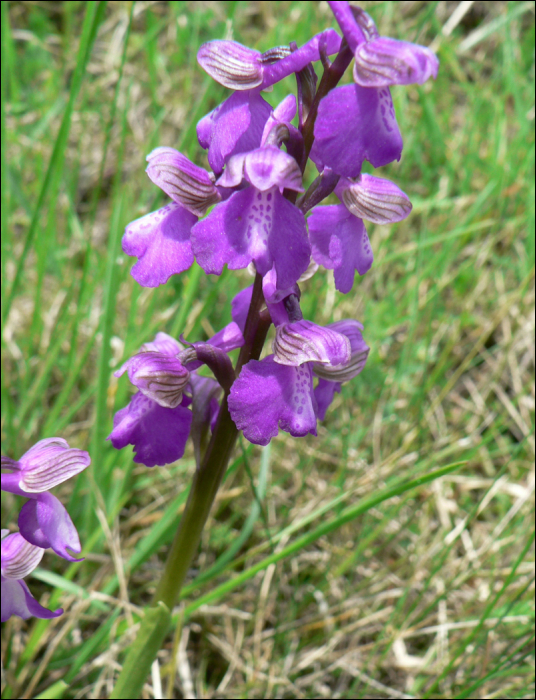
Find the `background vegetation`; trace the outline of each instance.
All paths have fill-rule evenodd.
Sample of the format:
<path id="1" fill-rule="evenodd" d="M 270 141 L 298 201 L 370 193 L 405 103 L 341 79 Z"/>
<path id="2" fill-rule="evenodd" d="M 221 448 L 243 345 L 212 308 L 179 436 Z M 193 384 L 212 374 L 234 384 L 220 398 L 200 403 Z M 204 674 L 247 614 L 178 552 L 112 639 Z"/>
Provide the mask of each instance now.
<path id="1" fill-rule="evenodd" d="M 320 270 L 304 287 L 304 315 L 322 324 L 348 316 L 362 320 L 371 352 L 365 373 L 342 389 L 316 439 L 295 440 L 283 433 L 263 450 L 242 442 L 225 480 L 177 615 L 177 631 L 160 655 L 145 697 L 256 698 L 534 698 L 534 525 L 534 2 L 363 2 L 383 34 L 433 46 L 442 61 L 437 82 L 391 90 L 405 144 L 401 162 L 381 169 L 410 195 L 415 208 L 407 220 L 391 227 L 368 226 L 376 256 L 373 267 L 346 297 L 335 292 L 331 275 Z M 114 411 L 128 402 L 129 381 L 112 377 L 112 370 L 159 330 L 193 340 L 205 338 L 230 320 L 230 300 L 250 279 L 245 272 L 207 278 L 195 267 L 156 290 L 139 288 L 128 273 L 134 261 L 123 254 L 119 243 L 126 223 L 162 205 L 165 197 L 144 175 L 144 156 L 157 145 L 175 146 L 203 167 L 207 163 L 195 137 L 195 122 L 228 94 L 196 65 L 196 50 L 204 40 L 229 37 L 263 50 L 295 39 L 299 43 L 334 22 L 325 2 L 36 2 L 2 2 L 2 452 L 17 458 L 38 439 L 56 435 L 92 453 L 92 465 L 81 477 L 56 490 L 73 515 L 84 545 L 85 562 L 72 566 L 48 553 L 29 584 L 44 605 L 65 607 L 65 615 L 51 622 L 11 619 L 5 626 L 1 650 L 5 668 L 3 698 L 107 698 L 142 607 L 147 603 L 178 520 L 194 465 L 192 450 L 177 464 L 151 470 L 133 464 L 131 450 L 116 451 L 106 441 Z M 452 473 L 408 491 L 403 484 L 452 463 L 460 463 Z M 2 524 L 16 529 L 17 501 L 5 497 Z M 289 78 L 267 97 L 274 105 L 295 86 Z"/>

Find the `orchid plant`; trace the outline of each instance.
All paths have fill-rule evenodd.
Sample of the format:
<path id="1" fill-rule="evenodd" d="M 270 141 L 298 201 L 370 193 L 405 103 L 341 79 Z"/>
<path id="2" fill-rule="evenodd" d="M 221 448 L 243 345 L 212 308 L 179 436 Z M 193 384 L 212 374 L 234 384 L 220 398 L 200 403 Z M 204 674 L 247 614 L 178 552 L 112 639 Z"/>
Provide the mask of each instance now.
<path id="1" fill-rule="evenodd" d="M 222 479 L 239 431 L 253 444 L 266 445 L 282 430 L 297 438 L 316 433 L 342 383 L 352 380 L 364 370 L 369 351 L 359 319 L 345 319 L 324 327 L 302 317 L 300 284 L 321 266 L 333 271 L 336 289 L 346 295 L 352 290 L 356 272 L 364 276 L 373 264 L 373 253 L 364 221 L 383 224 L 404 220 L 412 210 L 408 197 L 392 181 L 361 172 L 365 160 L 376 168 L 400 159 L 403 145 L 390 94 L 390 85 L 421 84 L 438 73 L 437 56 L 423 46 L 380 36 L 372 19 L 358 7 L 334 0 L 329 5 L 342 33 L 327 28 L 300 48 L 293 42 L 261 52 L 231 41 L 215 40 L 201 45 L 197 62 L 215 80 L 233 93 L 196 124 L 199 143 L 206 150 L 210 170 L 202 169 L 172 147 L 158 147 L 147 156 L 147 176 L 171 199 L 164 207 L 128 224 L 121 244 L 125 253 L 136 258 L 131 274 L 141 286 L 154 288 L 190 268 L 195 260 L 206 274 L 220 275 L 226 265 L 231 270 L 248 269 L 256 276 L 253 285 L 241 291 L 231 302 L 232 322 L 206 341 L 191 342 L 159 332 L 114 374 L 126 375 L 136 390 L 129 404 L 117 412 L 109 439 L 115 448 L 134 447 L 134 461 L 150 467 L 168 464 L 182 458 L 188 438 L 192 438 L 197 464 L 188 500 L 161 578 L 137 638 L 128 655 L 112 697 L 136 697 L 170 625 L 170 615 L 199 544 L 202 531 Z M 65 557 L 66 545 L 78 552 L 72 532 L 69 540 L 39 531 L 29 508 L 20 523 L 21 535 L 33 547 L 48 547 Z M 273 106 L 262 93 L 292 74 L 298 90 Z M 7 488 L 21 494 L 21 481 L 14 484 L 32 450 L 12 469 Z M 28 546 L 7 537 L 6 566 Z M 308 188 L 304 188 L 304 174 L 310 161 L 319 173 Z M 270 353 L 260 359 L 270 325 L 276 327 Z M 33 450 L 60 450 L 60 440 L 40 442 Z M 20 570 L 28 573 L 38 555 L 30 549 Z M 353 82 L 342 87 L 337 85 L 353 61 Z M 234 367 L 228 353 L 239 347 L 240 353 Z M 22 614 L 14 602 L 7 607 L 9 614 Z M 333 193 L 340 203 L 322 204 Z M 28 603 L 21 616 L 36 614 Z M 63 518 L 49 505 L 52 520 Z M 79 453 L 77 466 L 90 462 Z M 198 374 L 203 364 L 213 375 Z M 315 65 L 323 71 L 318 81 Z"/>

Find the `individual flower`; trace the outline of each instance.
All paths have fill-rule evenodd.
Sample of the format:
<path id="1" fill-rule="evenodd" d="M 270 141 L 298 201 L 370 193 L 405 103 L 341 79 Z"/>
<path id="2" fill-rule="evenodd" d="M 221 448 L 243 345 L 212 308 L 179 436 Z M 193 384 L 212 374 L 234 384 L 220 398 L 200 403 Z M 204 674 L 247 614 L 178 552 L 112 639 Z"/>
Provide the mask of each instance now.
<path id="1" fill-rule="evenodd" d="M 313 387 L 313 367 L 317 364 L 335 368 L 345 366 L 351 361 L 351 342 L 345 335 L 332 328 L 324 328 L 302 319 L 278 326 L 273 346 L 274 354 L 259 361 L 252 360 L 245 365 L 232 387 L 228 401 L 231 416 L 236 425 L 250 442 L 265 445 L 282 430 L 296 437 L 302 437 L 309 433 L 315 435 L 318 412 L 318 406 Z"/>
<path id="2" fill-rule="evenodd" d="M 9 471 L 1 474 L 1 487 L 4 491 L 24 496 L 30 500 L 21 509 L 18 521 L 20 533 L 28 542 L 44 549 L 50 547 L 60 556 L 70 561 L 81 561 L 71 554 L 69 550 L 79 553 L 81 549 L 79 537 L 75 527 L 64 506 L 48 490 L 80 472 L 90 464 L 90 458 L 87 452 L 70 447 L 66 441 L 60 438 L 48 438 L 38 442 L 17 461 L 2 456 L 2 467 Z"/>
<path id="3" fill-rule="evenodd" d="M 196 412 L 194 443 L 206 419 L 213 424 L 215 406 L 213 401 L 221 386 L 211 377 L 207 383 L 200 380 L 195 371 L 204 363 L 218 371 L 221 366 L 218 362 L 220 353 L 228 359 L 226 353 L 243 344 L 243 335 L 235 322 L 224 328 L 206 343 L 194 343 L 187 349 L 172 337 L 162 332 L 158 333 L 153 341 L 142 346 L 141 351 L 132 357 L 115 373 L 120 377 L 126 370 L 131 381 L 138 391 L 127 406 L 117 412 L 114 417 L 114 427 L 108 438 L 116 449 L 121 449 L 130 444 L 134 446 L 134 462 L 150 467 L 172 463 L 183 456 L 193 420 L 192 407 Z"/>
<path id="4" fill-rule="evenodd" d="M 33 571 L 39 565 L 44 553 L 44 549 L 30 543 L 19 533 L 8 534 L 9 530 L 2 530 L 1 551 L 1 621 L 5 622 L 14 614 L 25 620 L 32 616 L 42 619 L 51 619 L 57 617 L 63 613 L 62 608 L 52 611 L 40 605 L 32 595 L 26 583 L 22 579 Z"/>
<path id="5" fill-rule="evenodd" d="M 284 188 L 302 192 L 301 172 L 296 162 L 292 157 L 273 146 L 267 146 L 245 154 L 238 154 L 230 158 L 224 173 L 217 183 L 224 187 L 237 187 L 244 179 L 250 186 L 236 192 L 227 200 L 217 205 L 206 218 L 195 225 L 192 231 L 192 247 L 198 263 L 207 273 L 220 275 L 226 263 L 231 270 L 245 268 L 253 261 L 258 272 L 264 276 L 275 265 L 278 288 L 290 288 L 307 268 L 310 260 L 310 246 L 307 236 L 304 216 L 298 208 L 282 196 Z"/>
<path id="6" fill-rule="evenodd" d="M 370 16 L 358 7 L 350 6 L 348 2 L 330 1 L 329 3 L 355 59 L 353 74 L 355 82 L 361 86 L 379 88 L 399 84 L 422 84 L 431 77 L 436 78 L 439 65 L 438 59 L 432 51 L 426 47 L 415 44 L 386 37 L 380 37 L 373 21 Z"/>
<path id="7" fill-rule="evenodd" d="M 389 89 L 390 85 L 417 83 L 421 84 L 431 77 L 436 77 L 439 64 L 437 58 L 429 49 L 418 45 L 379 36 L 371 17 L 358 8 L 350 6 L 348 2 L 334 1 L 329 4 L 355 57 L 353 73 L 355 84 L 335 88 L 320 102 L 315 128 L 315 142 L 310 156 L 321 171 L 325 165 L 339 174 L 349 177 L 359 177 L 363 161 L 367 160 L 376 168 L 400 159 L 402 144 Z"/>
<path id="8" fill-rule="evenodd" d="M 151 180 L 171 198 L 173 202 L 130 223 L 126 228 L 122 241 L 123 251 L 128 255 L 138 257 L 138 262 L 133 266 L 131 274 L 138 283 L 147 287 L 155 287 L 165 283 L 171 275 L 180 273 L 188 269 L 194 261 L 190 239 L 190 232 L 199 217 L 205 214 L 208 208 L 221 200 L 222 196 L 214 184 L 213 177 L 205 170 L 197 166 L 175 149 L 162 147 L 152 151 L 147 157 L 149 164 L 146 171 Z"/>
<path id="9" fill-rule="evenodd" d="M 348 293 L 353 285 L 355 270 L 362 276 L 370 269 L 373 261 L 373 255 L 363 219 L 379 224 L 385 224 L 400 221 L 408 216 L 412 208 L 408 196 L 394 184 L 388 180 L 365 174 L 354 180 L 341 177 L 334 191 L 344 204 L 338 205 L 318 206 L 314 208 L 308 220 L 313 259 L 327 269 L 333 269 L 336 288 L 343 293 Z"/>

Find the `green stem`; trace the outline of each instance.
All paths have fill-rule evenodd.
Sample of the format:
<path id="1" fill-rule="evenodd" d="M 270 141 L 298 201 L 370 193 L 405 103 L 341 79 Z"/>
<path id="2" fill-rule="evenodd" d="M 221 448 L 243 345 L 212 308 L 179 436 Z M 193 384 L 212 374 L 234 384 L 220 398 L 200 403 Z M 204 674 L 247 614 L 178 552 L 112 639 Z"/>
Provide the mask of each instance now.
<path id="1" fill-rule="evenodd" d="M 165 565 L 164 572 L 155 592 L 150 608 L 141 623 L 137 639 L 151 639 L 151 644 L 134 642 L 129 651 L 111 698 L 138 698 L 155 656 L 169 629 L 171 610 L 176 603 L 188 571 L 197 552 L 203 529 L 225 472 L 237 437 L 238 431 L 230 416 L 227 401 L 229 392 L 226 392 L 222 400 L 216 425 L 202 462 L 196 470 L 186 505 Z M 262 290 L 262 276 L 257 272 L 244 332 L 245 343 L 241 350 L 236 368 L 237 375 L 243 365 L 251 359 L 259 359 L 270 323 L 269 317 L 260 311 L 264 301 Z"/>

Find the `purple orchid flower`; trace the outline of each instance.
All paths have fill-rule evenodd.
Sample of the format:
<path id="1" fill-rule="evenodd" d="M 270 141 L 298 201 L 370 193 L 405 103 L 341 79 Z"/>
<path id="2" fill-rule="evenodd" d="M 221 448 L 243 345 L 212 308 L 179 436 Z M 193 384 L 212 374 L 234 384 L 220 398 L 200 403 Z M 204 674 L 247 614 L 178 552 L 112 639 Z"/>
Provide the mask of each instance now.
<path id="1" fill-rule="evenodd" d="M 51 619 L 59 616 L 64 612 L 61 608 L 51 611 L 41 606 L 33 596 L 23 578 L 31 573 L 39 565 L 44 553 L 44 549 L 30 543 L 19 533 L 9 534 L 9 530 L 2 530 L 1 551 L 1 621 L 5 623 L 13 614 L 25 619 L 33 616 L 42 619 Z"/>
<path id="2" fill-rule="evenodd" d="M 2 467 L 10 471 L 1 475 L 1 487 L 4 491 L 23 496 L 30 499 L 21 509 L 18 522 L 21 535 L 30 543 L 44 549 L 50 547 L 60 556 L 70 561 L 81 561 L 70 554 L 69 550 L 79 553 L 81 549 L 79 537 L 75 527 L 65 508 L 57 498 L 48 492 L 49 489 L 79 473 L 90 464 L 90 458 L 87 452 L 70 447 L 66 441 L 60 438 L 48 438 L 37 443 L 17 461 L 2 456 Z"/>
<path id="3" fill-rule="evenodd" d="M 274 353 L 260 361 L 252 360 L 243 367 L 240 375 L 232 386 L 228 402 L 230 412 L 234 422 L 248 440 L 256 444 L 265 445 L 282 430 L 298 438 L 310 433 L 316 435 L 317 417 L 323 419 L 332 397 L 318 392 L 323 404 L 319 407 L 313 384 L 313 369 L 325 366 L 328 377 L 330 371 L 339 372 L 335 376 L 338 384 L 350 376 L 355 364 L 353 357 L 357 345 L 354 327 L 359 322 L 339 322 L 338 326 L 322 327 L 305 320 L 290 321 L 287 313 L 287 322 L 277 326 L 275 339 L 272 346 Z M 333 379 L 325 383 L 334 383 Z"/>
<path id="4" fill-rule="evenodd" d="M 197 134 L 199 142 L 202 148 L 208 149 L 208 162 L 215 173 L 220 174 L 228 158 L 234 154 L 246 152 L 256 149 L 260 146 L 264 126 L 272 111 L 272 107 L 259 94 L 259 88 L 242 92 L 236 92 L 211 112 L 201 119 L 197 125 Z"/>
<path id="5" fill-rule="evenodd" d="M 438 59 L 429 49 L 418 45 L 379 36 L 373 21 L 366 13 L 346 2 L 333 1 L 329 4 L 355 57 L 354 78 L 356 84 L 336 88 L 321 101 L 315 126 L 315 142 L 310 156 L 320 170 L 325 166 L 332 168 L 336 173 L 349 177 L 359 177 L 363 161 L 367 160 L 376 168 L 400 159 L 403 144 L 396 120 L 389 87 L 398 84 L 424 83 L 428 78 L 437 76 Z"/>
<path id="6" fill-rule="evenodd" d="M 134 461 L 150 467 L 172 463 L 183 456 L 192 425 L 193 416 L 191 406 L 196 412 L 194 443 L 205 421 L 214 422 L 215 398 L 221 387 L 214 379 L 198 377 L 195 372 L 204 363 L 211 365 L 212 356 L 224 355 L 243 344 L 243 336 L 236 323 L 232 322 L 213 337 L 206 343 L 193 343 L 193 354 L 174 338 L 162 332 L 158 333 L 153 341 L 142 346 L 140 352 L 128 360 L 114 375 L 121 376 L 126 370 L 130 380 L 138 390 L 126 407 L 118 411 L 114 417 L 114 427 L 108 438 L 116 449 L 121 449 L 129 444 L 133 445 L 135 453 Z"/>
<path id="7" fill-rule="evenodd" d="M 394 184 L 388 180 L 365 174 L 354 180 L 341 177 L 334 191 L 344 204 L 340 205 L 316 206 L 308 219 L 308 224 L 314 260 L 328 269 L 333 269 L 336 288 L 343 293 L 348 293 L 353 285 L 355 270 L 362 276 L 370 269 L 373 261 L 373 255 L 363 219 L 379 224 L 391 223 L 402 220 L 408 216 L 412 207 L 407 195 Z"/>
<path id="8" fill-rule="evenodd" d="M 250 186 L 236 192 L 227 200 L 217 205 L 208 216 L 192 228 L 192 247 L 199 265 L 209 274 L 221 274 L 225 263 L 231 269 L 245 268 L 253 261 L 258 272 L 264 276 L 275 265 L 279 288 L 291 287 L 309 265 L 311 251 L 307 235 L 304 217 L 300 210 L 280 193 L 285 189 L 303 191 L 300 168 L 292 157 L 273 146 L 267 146 L 245 154 L 238 154 L 230 158 L 224 173 L 217 183 L 224 187 L 236 187 L 246 180 Z"/>

